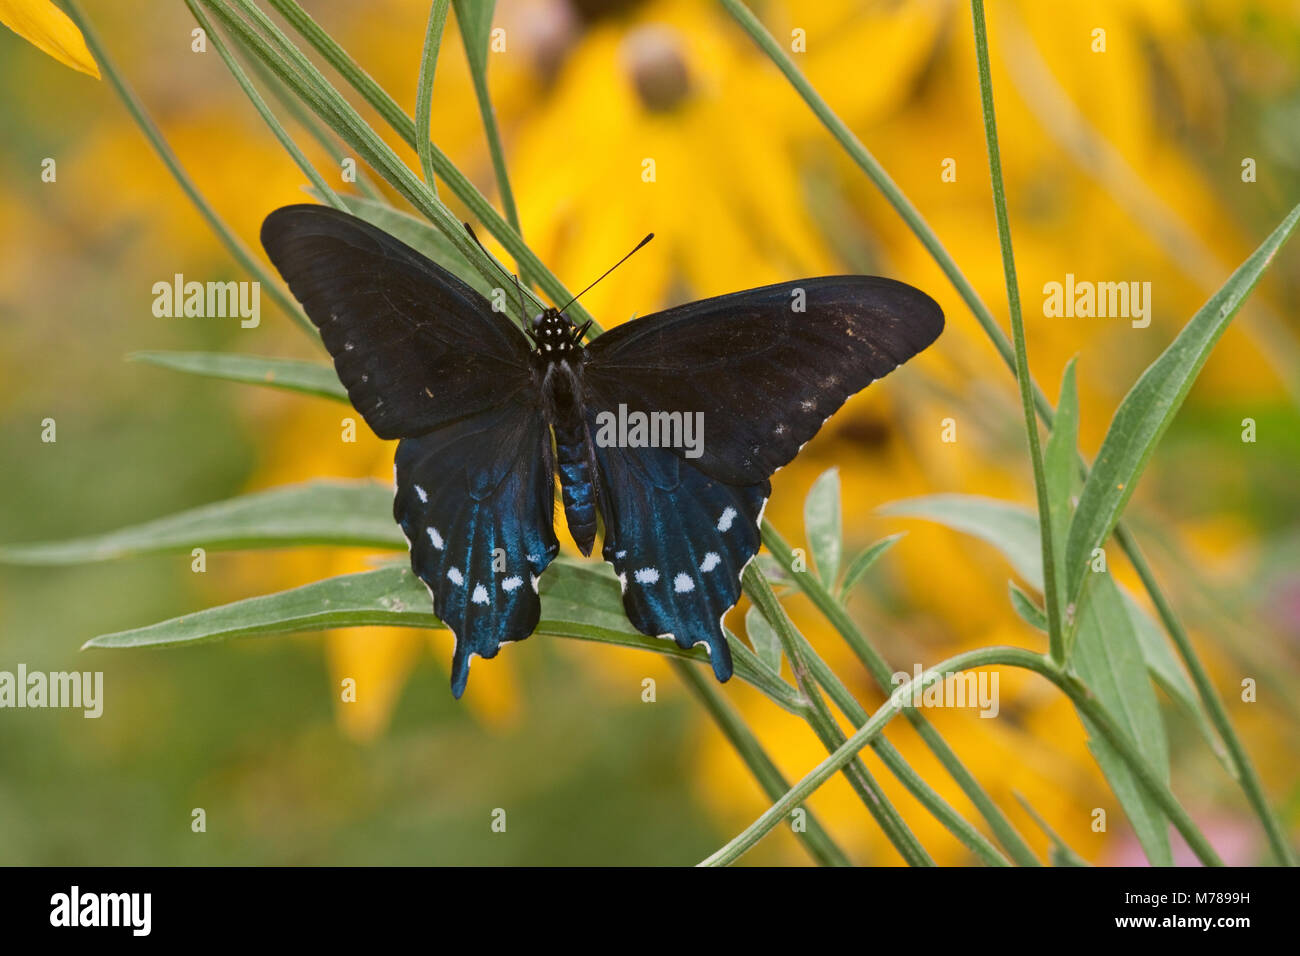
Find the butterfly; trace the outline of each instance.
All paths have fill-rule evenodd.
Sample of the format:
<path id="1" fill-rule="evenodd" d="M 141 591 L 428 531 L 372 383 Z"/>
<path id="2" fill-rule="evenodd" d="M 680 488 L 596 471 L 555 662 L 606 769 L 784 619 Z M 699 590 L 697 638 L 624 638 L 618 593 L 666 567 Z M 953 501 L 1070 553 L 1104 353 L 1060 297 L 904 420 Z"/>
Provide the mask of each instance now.
<path id="1" fill-rule="evenodd" d="M 742 571 L 760 548 L 759 526 L 774 472 L 790 461 L 846 399 L 931 345 L 943 329 L 942 309 L 922 291 L 890 278 L 836 275 L 782 283 L 702 300 L 629 321 L 589 340 L 561 309 L 547 308 L 522 330 L 467 284 L 411 247 L 363 220 L 326 206 L 292 205 L 271 212 L 260 231 L 266 252 L 319 332 L 352 403 L 380 439 L 396 439 L 394 516 L 410 544 L 411 567 L 431 593 L 435 613 L 456 637 L 450 678 L 454 697 L 463 695 L 472 657 L 494 658 L 502 645 L 529 637 L 540 618 L 539 579 L 560 550 L 554 527 L 555 473 L 568 529 L 583 555 L 590 555 L 603 522 L 602 555 L 619 577 L 627 618 L 640 633 L 673 639 L 683 649 L 705 643 L 718 681 L 729 679 L 733 665 L 721 619 L 739 600 Z"/>

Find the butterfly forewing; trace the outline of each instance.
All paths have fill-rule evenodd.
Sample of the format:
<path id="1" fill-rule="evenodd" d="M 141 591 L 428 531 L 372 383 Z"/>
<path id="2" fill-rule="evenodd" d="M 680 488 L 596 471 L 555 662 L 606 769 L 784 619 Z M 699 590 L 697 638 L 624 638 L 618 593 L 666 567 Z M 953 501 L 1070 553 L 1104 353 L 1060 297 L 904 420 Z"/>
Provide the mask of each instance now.
<path id="1" fill-rule="evenodd" d="M 928 295 L 908 285 L 881 277 L 837 276 L 782 283 L 696 302 L 625 323 L 600 336 L 588 346 L 589 360 L 584 370 L 589 406 L 616 412 L 619 405 L 644 412 L 703 413 L 703 454 L 689 462 L 707 474 L 741 486 L 765 479 L 790 460 L 846 399 L 929 346 L 943 329 L 942 310 Z"/>
<path id="2" fill-rule="evenodd" d="M 300 205 L 281 208 L 268 215 L 262 229 L 263 246 L 320 333 L 353 404 L 380 438 L 391 439 L 425 434 L 440 425 L 494 407 L 531 384 L 528 343 L 522 333 L 473 289 L 410 247 L 360 219 L 325 206 Z"/>

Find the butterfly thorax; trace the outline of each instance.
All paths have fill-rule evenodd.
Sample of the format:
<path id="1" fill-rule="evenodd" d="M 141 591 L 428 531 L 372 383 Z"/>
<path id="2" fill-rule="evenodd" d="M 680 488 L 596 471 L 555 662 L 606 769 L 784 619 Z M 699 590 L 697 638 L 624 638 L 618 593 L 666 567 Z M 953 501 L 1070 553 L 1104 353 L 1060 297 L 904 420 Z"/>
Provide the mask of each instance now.
<path id="1" fill-rule="evenodd" d="M 548 310 L 534 323 L 533 337 L 536 347 L 533 353 L 534 366 L 540 377 L 542 401 L 546 421 L 554 430 L 556 446 L 556 462 L 560 477 L 566 521 L 572 536 L 584 555 L 590 554 L 595 539 L 598 496 L 595 460 L 584 412 L 582 375 L 586 352 L 579 340 L 582 332 L 557 310 Z"/>

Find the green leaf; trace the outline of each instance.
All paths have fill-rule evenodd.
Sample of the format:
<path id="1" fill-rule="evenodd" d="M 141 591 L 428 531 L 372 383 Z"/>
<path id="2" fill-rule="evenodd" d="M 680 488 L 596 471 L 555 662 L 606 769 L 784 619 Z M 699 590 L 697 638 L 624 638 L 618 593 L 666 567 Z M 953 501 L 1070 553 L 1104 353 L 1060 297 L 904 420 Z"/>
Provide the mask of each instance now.
<path id="1" fill-rule="evenodd" d="M 395 550 L 406 548 L 405 538 L 391 517 L 393 489 L 373 481 L 316 481 L 246 495 L 100 535 L 63 541 L 0 547 L 0 562 L 31 565 L 63 565 L 105 560 L 135 554 L 189 550 L 199 546 L 210 550 L 278 547 L 317 544 L 361 546 Z"/>
<path id="2" fill-rule="evenodd" d="M 453 5 L 471 69 L 480 72 L 486 72 L 487 57 L 496 0 L 453 0 Z"/>
<path id="3" fill-rule="evenodd" d="M 775 673 L 780 674 L 782 651 L 780 638 L 757 606 L 751 606 L 745 616 L 746 630 L 757 657 L 761 661 Z"/>
<path id="4" fill-rule="evenodd" d="M 888 536 L 869 546 L 857 555 L 850 563 L 845 573 L 839 594 L 839 599 L 841 603 L 845 601 L 852 589 L 857 583 L 883 554 L 906 534 L 902 532 Z"/>
<path id="5" fill-rule="evenodd" d="M 1013 580 L 1008 582 L 1011 601 L 1013 607 L 1022 619 L 1031 626 L 1045 634 L 1048 630 L 1048 624 L 1045 613 Z"/>
<path id="6" fill-rule="evenodd" d="M 817 478 L 809 492 L 804 505 L 805 531 L 818 575 L 828 588 L 833 588 L 838 574 L 842 548 L 841 491 L 838 469 L 832 467 Z"/>
<path id="7" fill-rule="evenodd" d="M 1036 518 L 1028 509 L 995 499 L 957 495 L 937 495 L 895 502 L 880 509 L 882 513 L 929 519 L 985 540 L 998 548 L 1026 582 L 1041 593 L 1043 585 Z M 1122 596 L 1124 612 L 1131 618 L 1150 675 L 1176 703 L 1194 717 L 1210 745 L 1221 760 L 1227 760 L 1221 742 L 1211 728 L 1198 696 L 1194 693 L 1185 671 L 1170 649 L 1164 633 L 1144 610 L 1122 589 L 1117 589 Z M 1088 599 L 1106 602 L 1111 599 L 1109 589 L 1104 589 L 1101 596 L 1089 595 Z M 1106 608 L 1106 616 L 1111 616 L 1112 609 Z"/>
<path id="8" fill-rule="evenodd" d="M 1066 553 L 1070 601 L 1077 600 L 1084 583 L 1087 563 L 1094 549 L 1102 546 L 1113 529 L 1155 447 L 1181 405 L 1211 351 L 1269 263 L 1300 221 L 1299 205 L 1192 318 L 1169 347 L 1145 371 L 1117 409 L 1092 470 L 1085 482 L 1067 540 Z"/>
<path id="9" fill-rule="evenodd" d="M 1042 566 L 1037 517 L 1025 508 L 995 499 L 969 495 L 942 494 L 906 499 L 888 504 L 878 509 L 880 514 L 927 519 L 979 538 L 997 547 L 1020 576 L 1038 589 L 1042 589 Z"/>
<path id="10" fill-rule="evenodd" d="M 147 351 L 128 354 L 129 360 L 212 378 L 267 386 L 348 402 L 348 397 L 331 364 L 274 357 L 252 356 L 233 353 L 172 351 Z"/>
<path id="11" fill-rule="evenodd" d="M 1044 454 L 1044 469 L 1048 495 L 1048 511 L 1051 528 L 1056 574 L 1058 605 L 1065 616 L 1067 604 L 1064 593 L 1064 565 L 1065 543 L 1068 533 L 1074 498 L 1080 481 L 1077 457 L 1079 412 L 1075 374 L 1075 360 L 1071 359 L 1065 369 L 1053 425 Z"/>
<path id="12" fill-rule="evenodd" d="M 1137 633 L 1118 589 L 1109 574 L 1098 573 L 1080 609 L 1077 635 L 1072 657 L 1073 668 L 1164 781 L 1169 781 L 1169 756 L 1164 724 L 1148 674 Z M 1080 714 L 1090 738 L 1089 746 L 1127 816 L 1150 862 L 1159 866 L 1172 865 L 1168 816 L 1109 742 Z"/>
<path id="13" fill-rule="evenodd" d="M 427 628 L 443 627 L 433 613 L 427 589 L 407 566 L 395 566 L 322 580 L 302 587 L 214 607 L 143 627 L 98 636 L 86 642 L 85 648 L 130 648 L 187 646 L 224 640 L 369 625 Z M 701 646 L 685 651 L 671 641 L 646 636 L 634 631 L 623 612 L 620 587 L 606 566 L 560 559 L 543 576 L 541 585 L 542 617 L 534 633 L 636 648 L 707 664 L 708 654 Z M 734 638 L 730 640 L 736 675 L 759 688 L 787 709 L 799 707 L 797 692 L 762 665 L 750 650 Z"/>
<path id="14" fill-rule="evenodd" d="M 442 232 L 425 221 L 398 210 L 384 202 L 358 196 L 340 195 L 341 199 L 351 213 L 392 235 L 455 275 L 490 300 L 495 289 Z M 321 198 L 315 190 L 307 189 L 314 196 Z"/>

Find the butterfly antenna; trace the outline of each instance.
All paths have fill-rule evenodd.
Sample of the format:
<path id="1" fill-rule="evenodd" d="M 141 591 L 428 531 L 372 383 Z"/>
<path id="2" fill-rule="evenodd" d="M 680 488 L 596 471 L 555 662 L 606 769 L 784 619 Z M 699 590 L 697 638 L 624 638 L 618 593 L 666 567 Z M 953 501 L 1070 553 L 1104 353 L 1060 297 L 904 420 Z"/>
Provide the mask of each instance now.
<path id="1" fill-rule="evenodd" d="M 605 278 L 641 248 L 654 238 L 654 233 L 649 233 L 628 253 L 612 266 L 596 280 L 590 284 L 561 307 L 558 311 L 563 312 L 579 298 Z"/>
<path id="2" fill-rule="evenodd" d="M 494 264 L 502 274 L 511 279 L 516 286 L 519 297 L 521 318 L 524 324 L 523 329 L 526 335 L 535 340 L 528 318 L 528 313 L 518 276 L 507 271 L 485 248 L 468 222 L 463 222 L 462 224 L 470 238 L 477 244 L 488 260 Z"/>

